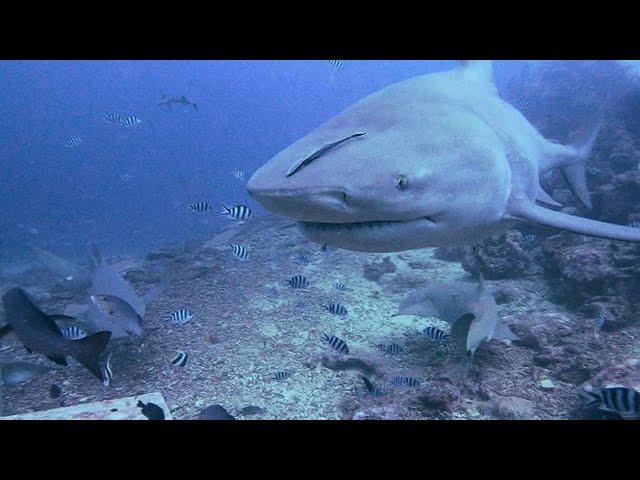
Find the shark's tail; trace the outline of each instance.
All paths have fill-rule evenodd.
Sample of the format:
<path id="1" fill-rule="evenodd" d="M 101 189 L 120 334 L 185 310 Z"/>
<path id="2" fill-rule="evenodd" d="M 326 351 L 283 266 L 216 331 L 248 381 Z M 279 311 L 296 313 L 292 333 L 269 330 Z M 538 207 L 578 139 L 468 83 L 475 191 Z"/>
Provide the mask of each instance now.
<path id="1" fill-rule="evenodd" d="M 103 379 L 99 361 L 100 356 L 104 350 L 111 336 L 111 332 L 107 331 L 102 331 L 79 340 L 72 341 L 73 349 L 69 354 L 74 358 L 91 371 L 96 377 L 102 381 Z"/>
<path id="2" fill-rule="evenodd" d="M 564 165 L 560 168 L 564 177 L 572 191 L 579 199 L 583 205 L 592 210 L 592 204 L 586 181 L 585 163 L 593 148 L 601 127 L 601 121 L 598 121 L 592 128 L 588 130 L 589 134 L 585 140 L 577 144 L 572 145 L 572 148 L 575 152 L 575 159 L 574 163 Z"/>

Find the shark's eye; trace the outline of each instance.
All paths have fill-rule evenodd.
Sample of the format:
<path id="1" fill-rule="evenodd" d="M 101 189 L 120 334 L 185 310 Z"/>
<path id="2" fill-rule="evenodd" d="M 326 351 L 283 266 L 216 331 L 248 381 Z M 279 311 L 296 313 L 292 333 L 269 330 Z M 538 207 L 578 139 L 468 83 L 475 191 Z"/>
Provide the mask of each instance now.
<path id="1" fill-rule="evenodd" d="M 396 179 L 396 185 L 398 189 L 403 190 L 407 187 L 408 183 L 408 182 L 407 178 L 403 175 L 399 175 Z"/>

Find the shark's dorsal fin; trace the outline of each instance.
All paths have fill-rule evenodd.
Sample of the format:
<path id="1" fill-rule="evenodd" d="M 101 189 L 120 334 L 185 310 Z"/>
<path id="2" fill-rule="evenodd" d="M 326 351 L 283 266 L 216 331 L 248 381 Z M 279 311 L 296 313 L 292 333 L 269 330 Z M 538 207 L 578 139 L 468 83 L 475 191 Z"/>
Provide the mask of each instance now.
<path id="1" fill-rule="evenodd" d="M 461 65 L 463 74 L 466 80 L 473 83 L 484 85 L 493 92 L 497 92 L 494 81 L 492 63 L 490 60 L 461 60 Z"/>

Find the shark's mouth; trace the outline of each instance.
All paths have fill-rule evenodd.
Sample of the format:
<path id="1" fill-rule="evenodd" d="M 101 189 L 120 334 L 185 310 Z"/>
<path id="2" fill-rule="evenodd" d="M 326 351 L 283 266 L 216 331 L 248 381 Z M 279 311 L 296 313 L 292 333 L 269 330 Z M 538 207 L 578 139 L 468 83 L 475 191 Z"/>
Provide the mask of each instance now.
<path id="1" fill-rule="evenodd" d="M 310 231 L 337 232 L 342 231 L 365 230 L 372 230 L 404 225 L 419 222 L 427 222 L 434 225 L 436 223 L 434 219 L 428 216 L 424 216 L 413 220 L 393 221 L 394 220 L 385 221 L 370 221 L 346 223 L 304 222 L 299 222 L 303 228 Z"/>

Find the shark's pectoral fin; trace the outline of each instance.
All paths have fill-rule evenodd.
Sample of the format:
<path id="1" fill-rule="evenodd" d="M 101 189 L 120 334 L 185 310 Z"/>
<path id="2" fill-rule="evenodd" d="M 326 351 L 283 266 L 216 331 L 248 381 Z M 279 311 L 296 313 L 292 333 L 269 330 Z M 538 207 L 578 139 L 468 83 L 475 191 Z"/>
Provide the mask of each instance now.
<path id="1" fill-rule="evenodd" d="M 469 351 L 468 338 L 473 323 L 476 319 L 476 316 L 472 313 L 467 313 L 456 320 L 451 326 L 450 335 L 454 342 L 458 351 L 467 353 Z"/>
<path id="2" fill-rule="evenodd" d="M 531 222 L 566 230 L 589 236 L 632 242 L 640 242 L 640 229 L 617 225 L 570 215 L 564 213 L 551 210 L 534 204 L 528 201 L 524 200 L 522 201 L 512 202 L 507 219 Z"/>
<path id="3" fill-rule="evenodd" d="M 556 201 L 545 191 L 540 187 L 538 191 L 538 194 L 536 200 L 541 203 L 543 203 L 550 206 L 559 208 L 563 207 L 563 205 Z"/>
<path id="4" fill-rule="evenodd" d="M 520 340 L 520 337 L 511 331 L 509 327 L 501 321 L 498 321 L 496 328 L 491 337 L 492 338 L 497 339 Z"/>

